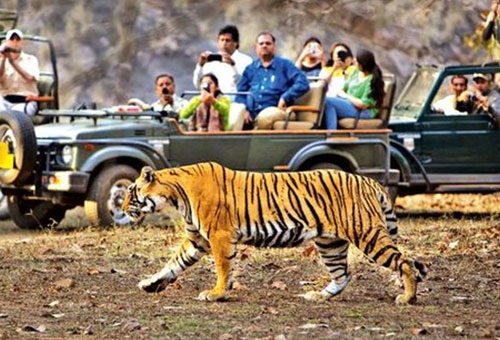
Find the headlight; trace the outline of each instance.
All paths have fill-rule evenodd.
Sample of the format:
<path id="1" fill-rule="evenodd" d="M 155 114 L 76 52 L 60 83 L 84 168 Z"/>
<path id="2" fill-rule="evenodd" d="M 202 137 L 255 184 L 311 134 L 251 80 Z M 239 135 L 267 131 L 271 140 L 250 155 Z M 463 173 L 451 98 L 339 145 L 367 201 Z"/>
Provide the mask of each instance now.
<path id="1" fill-rule="evenodd" d="M 69 166 L 73 159 L 73 148 L 69 145 L 67 145 L 63 147 L 61 154 L 61 158 L 64 164 Z"/>

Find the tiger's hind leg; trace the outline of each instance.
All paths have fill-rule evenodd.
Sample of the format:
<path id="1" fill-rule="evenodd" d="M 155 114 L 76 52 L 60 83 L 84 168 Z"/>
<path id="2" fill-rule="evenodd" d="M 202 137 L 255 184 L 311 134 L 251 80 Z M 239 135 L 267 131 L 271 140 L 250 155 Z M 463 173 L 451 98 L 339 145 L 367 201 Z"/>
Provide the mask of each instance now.
<path id="1" fill-rule="evenodd" d="M 416 299 L 417 277 L 419 272 L 425 275 L 419 268 L 420 264 L 403 256 L 389 236 L 385 225 L 382 224 L 377 227 L 371 228 L 367 235 L 363 239 L 363 243 L 358 246 L 367 256 L 380 265 L 393 270 L 398 273 L 403 282 L 404 289 L 404 293 L 396 297 L 396 304 L 414 303 Z"/>
<path id="2" fill-rule="evenodd" d="M 338 238 L 319 238 L 314 241 L 316 245 L 324 263 L 328 269 L 332 279 L 329 285 L 320 292 L 314 291 L 310 291 L 301 296 L 305 298 L 305 299 L 313 301 L 322 302 L 327 300 L 332 297 L 337 295 L 343 291 L 350 281 L 351 277 L 350 273 L 348 271 L 348 265 L 347 261 L 349 242 Z"/>

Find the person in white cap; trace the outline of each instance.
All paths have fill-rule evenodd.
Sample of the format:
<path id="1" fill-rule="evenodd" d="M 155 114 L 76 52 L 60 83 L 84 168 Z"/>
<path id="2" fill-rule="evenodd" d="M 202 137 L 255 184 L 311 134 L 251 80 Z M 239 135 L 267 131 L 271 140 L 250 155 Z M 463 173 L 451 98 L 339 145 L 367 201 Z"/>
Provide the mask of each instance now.
<path id="1" fill-rule="evenodd" d="M 475 113 L 488 113 L 492 115 L 495 119 L 497 124 L 497 128 L 500 128 L 500 95 L 495 89 L 494 91 L 492 83 L 493 75 L 491 74 L 474 73 L 473 80 L 476 88 L 474 102 L 475 100 Z"/>
<path id="2" fill-rule="evenodd" d="M 39 64 L 37 58 L 34 56 L 23 52 L 23 33 L 18 29 L 10 29 L 5 36 L 5 41 L 0 47 L 0 92 L 3 98 L 3 105 L 14 111 L 24 112 L 30 115 L 34 115 L 37 111 L 37 103 L 33 101 L 27 102 L 26 100 L 28 96 L 38 96 L 37 81 L 39 78 Z M 0 103 L 1 110 L 2 103 Z"/>

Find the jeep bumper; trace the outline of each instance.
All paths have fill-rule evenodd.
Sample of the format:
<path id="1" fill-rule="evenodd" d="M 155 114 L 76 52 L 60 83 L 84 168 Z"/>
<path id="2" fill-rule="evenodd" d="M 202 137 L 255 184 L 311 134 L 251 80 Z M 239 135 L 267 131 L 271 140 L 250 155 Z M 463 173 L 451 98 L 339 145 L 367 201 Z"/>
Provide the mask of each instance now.
<path id="1" fill-rule="evenodd" d="M 41 178 L 41 183 L 44 190 L 49 191 L 69 192 L 76 193 L 85 193 L 87 190 L 90 174 L 85 172 L 67 171 L 59 171 L 49 172 L 43 171 Z"/>

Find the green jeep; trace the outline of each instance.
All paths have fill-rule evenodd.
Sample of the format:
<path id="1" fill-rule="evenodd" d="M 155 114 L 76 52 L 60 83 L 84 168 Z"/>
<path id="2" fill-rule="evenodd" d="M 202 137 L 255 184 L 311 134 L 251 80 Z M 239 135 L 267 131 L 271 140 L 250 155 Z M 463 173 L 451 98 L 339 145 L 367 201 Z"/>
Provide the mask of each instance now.
<path id="1" fill-rule="evenodd" d="M 391 136 L 391 167 L 400 171 L 399 195 L 403 195 L 430 192 L 491 192 L 500 190 L 500 132 L 494 117 L 487 113 L 475 114 L 455 114 L 447 115 L 435 110 L 436 102 L 450 93 L 449 85 L 452 75 L 465 75 L 468 80 L 469 91 L 474 88 L 473 77 L 474 73 L 490 74 L 496 76 L 500 71 L 500 66 L 477 66 L 449 66 L 445 67 L 429 66 L 419 66 L 403 90 L 392 110 L 389 127 L 393 132 Z"/>
<path id="2" fill-rule="evenodd" d="M 66 210 L 78 205 L 84 205 L 86 215 L 94 225 L 127 225 L 130 219 L 120 209 L 127 187 L 137 176 L 142 166 L 149 165 L 156 169 L 205 161 L 214 161 L 234 169 L 258 171 L 290 171 L 323 168 L 336 168 L 373 177 L 386 185 L 395 184 L 399 174 L 389 170 L 389 130 L 303 130 L 219 132 L 184 132 L 175 119 L 165 118 L 157 112 L 119 113 L 104 110 L 42 110 L 39 115 L 54 117 L 61 121 L 33 127 L 28 116 L 0 111 L 0 180 L 2 191 L 7 198 L 10 217 L 20 228 L 44 228 L 59 222 L 64 216 Z"/>

